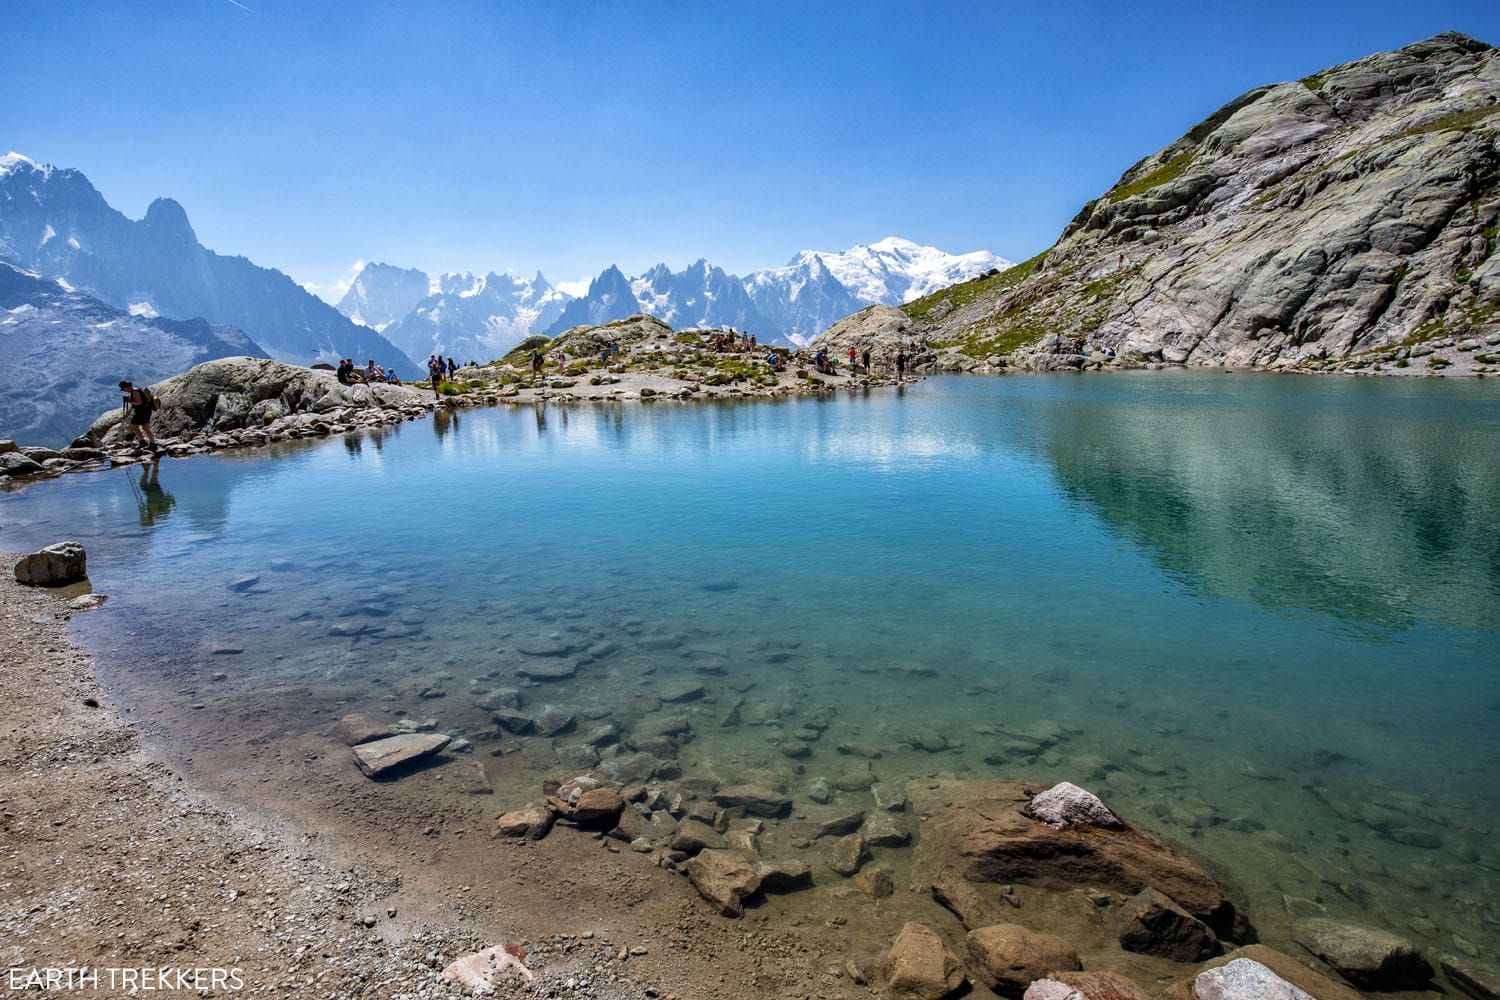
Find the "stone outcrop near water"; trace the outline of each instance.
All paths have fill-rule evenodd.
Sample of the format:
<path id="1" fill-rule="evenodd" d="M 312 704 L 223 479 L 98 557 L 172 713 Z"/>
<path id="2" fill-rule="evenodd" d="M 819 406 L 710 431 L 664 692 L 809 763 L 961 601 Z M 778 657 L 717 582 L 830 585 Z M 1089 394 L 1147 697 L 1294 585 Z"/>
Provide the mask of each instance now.
<path id="1" fill-rule="evenodd" d="M 1112 189 L 1085 205 L 1051 249 L 1002 273 L 962 283 L 896 309 L 876 306 L 840 322 L 817 341 L 835 351 L 871 346 L 882 357 L 923 337 L 931 348 L 920 360 L 934 370 L 1070 369 L 1150 364 L 1223 365 L 1308 371 L 1341 370 L 1395 374 L 1484 374 L 1500 366 L 1500 140 L 1500 62 L 1489 44 L 1450 33 L 1288 82 L 1260 87 L 1231 101 L 1175 142 L 1129 168 Z"/>

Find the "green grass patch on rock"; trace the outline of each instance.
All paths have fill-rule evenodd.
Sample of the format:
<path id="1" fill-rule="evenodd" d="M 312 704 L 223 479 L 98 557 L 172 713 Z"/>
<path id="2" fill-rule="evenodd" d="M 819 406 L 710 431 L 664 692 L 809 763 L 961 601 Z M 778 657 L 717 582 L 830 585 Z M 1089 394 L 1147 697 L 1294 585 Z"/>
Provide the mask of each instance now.
<path id="1" fill-rule="evenodd" d="M 1500 104 L 1497 104 L 1450 114 L 1430 122 L 1404 130 L 1395 138 L 1403 138 L 1428 133 L 1457 130 L 1468 131 L 1483 125 L 1491 125 L 1488 119 L 1500 112 Z"/>
<path id="2" fill-rule="evenodd" d="M 978 277 L 943 289 L 905 304 L 901 308 L 911 318 L 921 320 L 926 319 L 932 310 L 946 298 L 954 308 L 962 307 L 984 295 L 1017 285 L 1034 271 L 1050 251 L 1044 251 L 997 274 Z"/>
<path id="3" fill-rule="evenodd" d="M 1173 181 L 1182 174 L 1193 161 L 1196 155 L 1192 150 L 1173 157 L 1163 165 L 1141 176 L 1130 183 L 1117 186 L 1106 195 L 1107 200 L 1113 204 Z"/>

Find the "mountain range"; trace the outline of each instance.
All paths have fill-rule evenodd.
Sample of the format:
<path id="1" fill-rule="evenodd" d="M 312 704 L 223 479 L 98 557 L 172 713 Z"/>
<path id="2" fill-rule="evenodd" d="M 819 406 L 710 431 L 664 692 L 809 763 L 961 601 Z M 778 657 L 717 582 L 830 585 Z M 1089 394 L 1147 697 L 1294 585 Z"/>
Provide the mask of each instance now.
<path id="1" fill-rule="evenodd" d="M 679 328 L 731 328 L 757 334 L 763 341 L 804 343 L 842 317 L 872 304 L 902 304 L 957 282 L 1009 267 L 1012 263 L 986 250 L 956 255 L 894 236 L 839 252 L 801 251 L 782 267 L 761 269 L 739 277 L 702 259 L 675 273 L 662 262 L 633 279 L 612 265 L 593 279 L 584 295 L 574 297 L 549 284 L 540 272 L 528 280 L 508 274 L 446 274 L 432 280 L 422 272 L 379 263 L 364 266 L 337 307 L 347 316 L 377 330 L 415 359 L 434 352 L 465 359 L 484 360 L 502 355 L 530 333 L 557 334 L 578 325 L 595 325 L 643 312 Z"/>
<path id="2" fill-rule="evenodd" d="M 42 164 L 12 152 L 0 157 L 0 260 L 55 280 L 115 308 L 144 317 L 201 318 L 212 324 L 236 326 L 277 359 L 304 365 L 346 357 L 395 365 L 416 374 L 408 359 L 373 329 L 353 322 L 278 270 L 258 266 L 244 257 L 219 255 L 200 244 L 181 205 L 167 197 L 153 201 L 141 220 L 132 220 L 111 207 L 81 172 Z"/>
<path id="3" fill-rule="evenodd" d="M 481 277 L 463 271 L 430 278 L 421 270 L 403 269 L 384 264 L 366 264 L 336 307 L 351 319 L 374 327 L 409 357 L 419 361 L 434 353 L 466 360 L 488 360 L 500 356 L 535 330 L 546 329 L 561 313 L 571 297 L 550 285 L 540 272 L 530 279 L 492 272 Z"/>
<path id="4" fill-rule="evenodd" d="M 119 402 L 118 381 L 127 377 L 140 384 L 151 384 L 206 360 L 233 355 L 266 357 L 266 353 L 238 328 L 213 325 L 202 319 L 176 320 L 132 314 L 73 289 L 65 279 L 52 279 L 0 262 L 0 410 L 0 436 L 52 447 L 65 446 L 86 427 L 91 417 Z"/>

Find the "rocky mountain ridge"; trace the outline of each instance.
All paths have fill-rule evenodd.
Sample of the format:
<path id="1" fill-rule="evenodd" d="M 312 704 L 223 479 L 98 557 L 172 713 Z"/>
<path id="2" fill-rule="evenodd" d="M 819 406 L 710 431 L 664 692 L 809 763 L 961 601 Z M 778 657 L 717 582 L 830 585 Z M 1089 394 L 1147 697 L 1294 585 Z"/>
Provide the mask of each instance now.
<path id="1" fill-rule="evenodd" d="M 1050 250 L 998 275 L 970 281 L 903 305 L 904 322 L 879 309 L 852 316 L 822 338 L 829 347 L 872 341 L 891 351 L 898 339 L 924 339 L 936 349 L 933 366 L 941 369 L 1060 368 L 1157 363 L 1286 369 L 1458 374 L 1495 372 L 1500 316 L 1500 64 L 1491 45 L 1450 33 L 1316 73 L 1299 81 L 1260 87 L 1235 99 L 1169 146 L 1133 165 L 1110 190 L 1084 206 Z"/>
<path id="2" fill-rule="evenodd" d="M 0 158 L 0 259 L 48 278 L 59 279 L 110 306 L 136 314 L 236 326 L 273 356 L 301 365 L 347 357 L 370 359 L 415 374 L 415 365 L 374 330 L 354 323 L 276 269 L 260 267 L 244 257 L 219 255 L 201 245 L 182 206 L 167 197 L 152 202 L 141 220 L 132 220 L 113 208 L 79 170 L 54 168 L 13 152 Z"/>
<path id="3" fill-rule="evenodd" d="M 39 445 L 62 446 L 79 434 L 100 410 L 119 407 L 118 380 L 128 377 L 142 385 L 155 382 L 209 359 L 233 355 L 266 358 L 266 353 L 238 328 L 212 325 L 202 319 L 176 320 L 131 314 L 75 290 L 65 284 L 0 262 L 0 438 L 14 438 Z"/>
<path id="4" fill-rule="evenodd" d="M 422 271 L 383 264 L 366 264 L 337 306 L 347 317 L 375 328 L 413 358 L 436 352 L 464 360 L 486 361 L 500 356 L 531 333 L 556 335 L 574 327 L 597 326 L 645 312 L 679 329 L 731 328 L 756 333 L 764 342 L 803 343 L 841 318 L 872 303 L 900 304 L 959 281 L 1008 267 L 1010 262 L 986 250 L 956 255 L 894 236 L 836 253 L 802 250 L 782 267 L 760 269 L 740 277 L 702 259 L 677 272 L 661 262 L 634 278 L 612 265 L 595 277 L 584 294 L 576 298 L 550 284 L 540 272 L 530 279 L 492 272 L 483 276 L 455 272 L 431 278 Z"/>

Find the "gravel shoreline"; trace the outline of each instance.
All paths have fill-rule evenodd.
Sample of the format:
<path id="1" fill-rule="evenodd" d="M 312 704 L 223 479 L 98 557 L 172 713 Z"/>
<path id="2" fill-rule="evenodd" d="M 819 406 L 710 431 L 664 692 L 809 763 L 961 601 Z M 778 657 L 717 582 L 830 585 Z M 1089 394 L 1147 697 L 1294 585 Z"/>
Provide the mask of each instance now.
<path id="1" fill-rule="evenodd" d="M 467 995 L 440 980 L 441 968 L 457 957 L 507 940 L 523 945 L 537 980 L 501 995 L 599 998 L 603 1000 L 724 996 L 724 982 L 737 982 L 733 995 L 843 995 L 792 989 L 782 976 L 764 992 L 750 986 L 762 957 L 779 966 L 788 953 L 769 933 L 706 920 L 679 887 L 674 893 L 647 892 L 668 909 L 643 906 L 635 935 L 583 930 L 530 939 L 486 914 L 489 907 L 424 891 L 421 873 L 404 873 L 382 858 L 359 857 L 336 831 L 298 830 L 271 817 L 245 813 L 195 788 L 158 754 L 152 740 L 100 689 L 92 656 L 69 643 L 66 627 L 72 612 L 67 602 L 88 586 L 49 591 L 22 587 L 11 578 L 15 555 L 0 556 L 0 639 L 8 653 L 0 681 L 0 956 L 6 988 L 40 974 L 66 977 L 57 992 L 93 996 L 128 995 L 125 977 L 165 968 L 206 985 L 219 969 L 218 988 L 161 990 L 162 995 L 435 998 Z M 587 919 L 561 891 L 555 901 L 561 919 Z M 580 881 L 603 875 L 620 862 L 611 855 L 599 873 L 581 872 Z M 532 904 L 546 904 L 547 892 L 534 885 Z M 646 948 L 648 938 L 670 947 Z"/>

